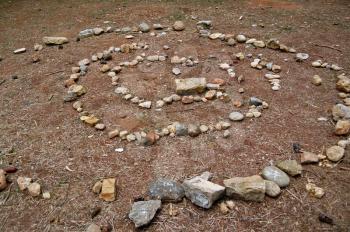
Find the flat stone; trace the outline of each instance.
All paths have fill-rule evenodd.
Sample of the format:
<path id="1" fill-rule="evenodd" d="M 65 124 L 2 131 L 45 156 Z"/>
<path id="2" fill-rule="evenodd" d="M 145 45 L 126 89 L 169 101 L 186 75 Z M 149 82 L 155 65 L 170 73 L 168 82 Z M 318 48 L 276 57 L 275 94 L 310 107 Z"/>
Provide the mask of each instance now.
<path id="1" fill-rule="evenodd" d="M 164 179 L 158 179 L 150 184 L 149 190 L 149 194 L 151 198 L 156 199 L 163 201 L 167 201 L 178 202 L 182 200 L 185 195 L 184 189 L 183 186 L 175 181 Z"/>
<path id="2" fill-rule="evenodd" d="M 176 89 L 176 93 L 181 95 L 185 95 L 192 94 L 201 93 L 205 91 L 206 85 L 206 79 L 204 78 L 189 78 L 185 79 L 175 79 Z"/>
<path id="3" fill-rule="evenodd" d="M 102 28 L 93 28 L 93 31 L 94 35 L 98 35 L 97 36 L 102 34 L 103 32 L 104 34 L 104 29 Z"/>
<path id="4" fill-rule="evenodd" d="M 319 158 L 316 154 L 309 152 L 303 151 L 300 156 L 301 165 L 302 164 L 306 164 L 317 163 L 319 162 Z"/>
<path id="5" fill-rule="evenodd" d="M 18 54 L 26 52 L 26 48 L 21 48 L 14 50 L 13 54 L 14 52 L 14 54 Z"/>
<path id="6" fill-rule="evenodd" d="M 339 146 L 333 146 L 329 148 L 326 151 L 326 155 L 328 159 L 334 162 L 336 162 L 340 160 L 342 158 L 343 158 L 345 150 L 343 150 L 345 149 Z"/>
<path id="7" fill-rule="evenodd" d="M 203 133 L 204 133 L 208 131 L 209 129 L 209 127 L 205 125 L 201 125 L 199 128 L 202 134 Z"/>
<path id="8" fill-rule="evenodd" d="M 81 38 L 85 38 L 93 36 L 94 32 L 93 33 L 93 29 L 86 29 L 79 32 L 79 37 Z"/>
<path id="9" fill-rule="evenodd" d="M 114 92 L 117 94 L 121 94 L 124 95 L 129 93 L 129 89 L 125 87 L 117 87 Z"/>
<path id="10" fill-rule="evenodd" d="M 274 182 L 280 187 L 285 187 L 289 185 L 290 180 L 287 174 L 278 168 L 274 166 L 266 166 L 262 171 L 262 177 L 267 180 L 273 181 Z"/>
<path id="11" fill-rule="evenodd" d="M 61 45 L 67 43 L 68 43 L 68 39 L 65 37 L 43 37 L 43 42 L 47 45 Z"/>
<path id="12" fill-rule="evenodd" d="M 111 139 L 117 137 L 119 134 L 119 130 L 117 129 L 115 129 L 109 132 L 108 133 L 108 137 Z"/>
<path id="13" fill-rule="evenodd" d="M 303 61 L 308 59 L 309 57 L 310 56 L 306 53 L 297 53 L 296 56 L 296 60 L 299 61 Z"/>
<path id="14" fill-rule="evenodd" d="M 80 120 L 91 126 L 95 126 L 100 120 L 95 116 L 93 115 L 89 115 L 91 116 L 82 116 L 81 115 Z"/>
<path id="15" fill-rule="evenodd" d="M 282 161 L 278 161 L 275 163 L 276 167 L 277 167 L 291 176 L 293 176 L 300 175 L 302 172 L 302 166 L 299 164 L 298 164 L 296 160 L 284 160 Z"/>
<path id="16" fill-rule="evenodd" d="M 75 85 L 71 85 L 68 90 L 68 92 L 70 92 L 76 94 L 78 96 L 80 96 L 86 93 L 87 91 L 85 87 L 81 85 L 73 84 Z"/>
<path id="17" fill-rule="evenodd" d="M 105 124 L 101 123 L 97 123 L 94 127 L 96 128 L 94 129 L 100 130 L 104 130 L 105 128 Z"/>
<path id="18" fill-rule="evenodd" d="M 224 187 L 214 183 L 206 180 L 199 177 L 194 177 L 194 178 L 187 180 L 184 181 L 183 185 L 185 190 L 185 194 L 187 198 L 191 200 L 192 203 L 203 208 L 208 209 L 213 205 L 213 203 L 223 196 L 225 189 Z"/>
<path id="19" fill-rule="evenodd" d="M 190 96 L 183 96 L 181 99 L 182 103 L 186 104 L 190 104 L 194 102 L 194 98 L 191 94 Z"/>
<path id="20" fill-rule="evenodd" d="M 102 182 L 102 188 L 100 193 L 99 198 L 104 200 L 110 202 L 115 200 L 115 193 L 116 191 L 115 178 L 107 178 L 109 179 L 104 179 Z"/>
<path id="21" fill-rule="evenodd" d="M 267 195 L 271 197 L 276 197 L 281 193 L 281 189 L 280 188 L 275 182 L 267 180 L 263 180 L 265 181 L 266 193 L 265 191 L 266 195 Z"/>
<path id="22" fill-rule="evenodd" d="M 248 177 L 236 177 L 229 179 L 224 180 L 224 184 L 226 188 L 226 195 L 233 198 L 238 199 L 244 199 L 242 200 L 261 202 L 264 200 L 265 192 L 265 182 L 260 176 L 256 175 Z"/>
<path id="23" fill-rule="evenodd" d="M 149 224 L 154 217 L 156 213 L 161 207 L 161 201 L 159 200 L 150 200 L 148 201 L 141 201 L 135 202 L 132 206 L 132 208 L 129 214 L 129 219 L 131 219 L 134 223 L 136 228 L 138 228 Z"/>
<path id="24" fill-rule="evenodd" d="M 150 109 L 152 104 L 152 102 L 150 101 L 144 101 L 146 102 L 139 103 L 139 106 L 143 108 Z"/>
<path id="25" fill-rule="evenodd" d="M 229 119 L 232 121 L 242 121 L 244 119 L 244 115 L 242 113 L 238 112 L 231 112 L 229 115 Z"/>

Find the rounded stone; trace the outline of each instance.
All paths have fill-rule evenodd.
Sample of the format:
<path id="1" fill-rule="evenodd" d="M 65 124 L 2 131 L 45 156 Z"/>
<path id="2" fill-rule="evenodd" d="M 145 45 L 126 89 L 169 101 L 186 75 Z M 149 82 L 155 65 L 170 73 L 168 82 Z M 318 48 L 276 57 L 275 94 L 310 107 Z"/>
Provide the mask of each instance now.
<path id="1" fill-rule="evenodd" d="M 181 31 L 185 29 L 185 26 L 183 22 L 181 21 L 176 21 L 173 25 L 173 29 L 176 31 Z"/>
<path id="2" fill-rule="evenodd" d="M 231 112 L 229 115 L 229 119 L 233 121 L 240 121 L 244 119 L 244 115 L 242 113 L 238 112 Z"/>
<path id="3" fill-rule="evenodd" d="M 290 179 L 287 174 L 278 168 L 274 166 L 266 166 L 262 171 L 262 177 L 267 180 L 273 181 L 274 182 L 280 187 L 285 187 L 289 185 Z"/>
<path id="4" fill-rule="evenodd" d="M 274 182 L 273 181 L 265 180 L 265 188 L 266 186 L 265 192 L 266 190 L 265 194 L 271 197 L 275 197 L 279 195 L 281 191 L 280 187 Z"/>
<path id="5" fill-rule="evenodd" d="M 345 152 L 344 148 L 343 148 L 339 146 L 333 146 L 329 148 L 326 151 L 326 155 L 328 159 L 334 162 L 336 162 L 340 160 L 344 155 L 344 150 Z"/>

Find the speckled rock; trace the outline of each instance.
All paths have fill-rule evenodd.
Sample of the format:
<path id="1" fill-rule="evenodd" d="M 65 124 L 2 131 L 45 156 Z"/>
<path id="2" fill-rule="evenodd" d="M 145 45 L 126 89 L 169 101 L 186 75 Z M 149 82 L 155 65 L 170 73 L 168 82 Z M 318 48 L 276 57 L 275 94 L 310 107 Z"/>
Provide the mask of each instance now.
<path id="1" fill-rule="evenodd" d="M 163 201 L 169 201 L 178 202 L 182 200 L 185 195 L 184 189 L 183 186 L 175 181 L 164 179 L 158 179 L 150 184 L 149 190 L 149 194 L 151 198 L 156 199 Z"/>

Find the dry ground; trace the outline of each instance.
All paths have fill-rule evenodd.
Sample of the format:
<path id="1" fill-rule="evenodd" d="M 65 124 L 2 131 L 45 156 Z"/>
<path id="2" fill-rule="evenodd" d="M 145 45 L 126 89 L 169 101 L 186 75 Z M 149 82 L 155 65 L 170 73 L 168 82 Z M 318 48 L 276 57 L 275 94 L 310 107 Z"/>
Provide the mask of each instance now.
<path id="1" fill-rule="evenodd" d="M 133 231 L 135 226 L 126 218 L 134 198 L 144 196 L 149 182 L 158 177 L 166 177 L 181 180 L 208 170 L 215 174 L 214 182 L 221 183 L 226 177 L 254 175 L 271 162 L 278 159 L 297 158 L 290 147 L 293 142 L 299 142 L 306 151 L 322 152 L 324 148 L 337 142 L 339 138 L 333 135 L 333 123 L 316 121 L 318 117 L 329 117 L 332 105 L 339 101 L 335 88 L 336 72 L 324 69 L 312 69 L 309 64 L 311 60 L 320 59 L 341 65 L 349 73 L 350 57 L 349 41 L 350 31 L 350 1 L 274 1 L 270 0 L 252 1 L 74 1 L 39 1 L 0 1 L 0 54 L 5 58 L 0 64 L 0 80 L 6 80 L 0 86 L 0 150 L 9 151 L 0 156 L 0 166 L 15 165 L 20 170 L 8 177 L 14 182 L 12 187 L 0 193 L 0 231 L 83 231 L 92 222 L 99 224 L 111 223 L 115 231 Z M 235 65 L 237 74 L 244 74 L 246 81 L 240 85 L 231 81 L 226 91 L 237 99 L 246 99 L 251 96 L 258 96 L 271 104 L 260 119 L 248 119 L 232 126 L 230 139 L 222 139 L 222 133 L 215 132 L 194 138 L 164 138 L 155 145 L 147 148 L 106 138 L 106 132 L 98 132 L 82 124 L 70 104 L 64 104 L 62 98 L 66 91 L 62 84 L 69 74 L 72 65 L 96 52 L 127 42 L 124 38 L 112 33 L 75 42 L 75 38 L 80 30 L 101 25 L 107 20 L 117 27 L 138 25 L 142 21 L 170 25 L 177 19 L 185 20 L 187 28 L 183 33 L 170 32 L 161 39 L 139 34 L 134 41 L 146 41 L 151 45 L 147 54 L 154 54 L 166 44 L 172 48 L 165 52 L 170 56 L 177 53 L 196 56 L 201 60 L 201 65 L 183 71 L 182 77 L 197 75 L 226 78 L 227 74 L 216 69 L 219 62 L 232 59 L 232 54 L 241 51 L 255 55 L 261 53 L 282 66 L 282 90 L 273 93 L 261 71 L 250 69 L 248 60 Z M 350 156 L 349 151 L 335 169 L 307 166 L 301 177 L 293 179 L 289 188 L 276 199 L 266 198 L 265 203 L 251 203 L 236 201 L 236 209 L 223 216 L 216 205 L 211 210 L 202 210 L 185 201 L 174 206 L 180 213 L 175 217 L 169 216 L 167 203 L 146 231 L 348 231 L 350 227 L 350 184 L 349 180 Z M 191 111 L 185 111 L 185 106 L 175 103 L 162 112 L 146 111 L 126 103 L 114 94 L 109 80 L 98 72 L 98 64 L 93 64 L 82 82 L 90 90 L 82 99 L 88 110 L 103 118 L 107 126 L 118 124 L 125 128 L 161 126 L 174 121 L 210 123 L 225 118 L 235 107 L 217 101 L 206 104 L 194 104 Z M 298 64 L 293 59 L 293 55 L 265 49 L 247 49 L 242 45 L 227 47 L 219 42 L 200 39 L 195 31 L 195 20 L 191 20 L 190 14 L 214 21 L 214 30 L 226 33 L 241 33 L 258 38 L 278 38 L 284 43 L 311 55 L 309 62 Z M 173 78 L 170 64 L 162 63 L 151 68 L 143 66 L 122 73 L 122 83 L 132 88 L 141 96 L 159 98 L 173 93 Z M 104 177 L 117 177 L 117 201 L 110 203 L 101 202 L 90 190 L 94 182 Z M 18 190 L 14 180 L 19 176 L 31 176 L 53 195 L 50 200 L 32 198 Z M 42 37 L 49 35 L 66 36 L 71 40 L 62 50 L 47 46 L 40 52 L 41 62 L 34 64 L 30 61 L 34 43 L 41 42 Z M 305 185 L 309 179 L 325 189 L 326 194 L 321 200 L 307 196 Z M 335 225 L 322 224 L 318 220 L 319 211 L 334 217 Z M 310 78 L 316 74 L 320 75 L 325 83 L 319 87 L 312 86 Z M 102 212 L 92 220 L 89 213 L 96 206 L 102 206 Z M 13 55 L 12 50 L 25 46 L 29 51 L 20 55 Z M 119 55 L 111 62 L 115 63 L 136 56 Z M 341 51 L 313 45 L 338 45 Z M 120 154 L 113 151 L 117 147 L 125 147 L 125 152 Z M 237 94 L 238 87 L 245 87 L 244 95 Z M 218 59 L 208 59 L 208 55 L 215 55 Z M 68 165 L 74 172 L 64 169 Z M 263 23 L 264 27 L 251 25 Z M 11 75 L 17 75 L 18 79 L 12 79 Z M 243 20 L 237 20 L 243 14 Z"/>

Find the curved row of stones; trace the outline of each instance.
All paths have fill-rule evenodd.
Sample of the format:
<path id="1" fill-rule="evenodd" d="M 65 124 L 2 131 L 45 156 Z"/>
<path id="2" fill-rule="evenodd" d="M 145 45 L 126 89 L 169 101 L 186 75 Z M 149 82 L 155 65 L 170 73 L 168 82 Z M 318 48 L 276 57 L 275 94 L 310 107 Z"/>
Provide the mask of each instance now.
<path id="1" fill-rule="evenodd" d="M 222 212 L 226 213 L 235 208 L 235 203 L 231 200 L 221 199 L 225 194 L 228 198 L 262 202 L 265 196 L 276 197 L 281 193 L 281 188 L 287 187 L 290 182 L 289 176 L 297 176 L 302 174 L 302 166 L 295 160 L 276 161 L 274 165 L 265 167 L 260 174 L 248 177 L 236 177 L 223 180 L 223 186 L 211 181 L 212 174 L 207 172 L 193 178 L 184 180 L 182 184 L 172 180 L 158 179 L 150 184 L 147 197 L 151 200 L 136 201 L 133 205 L 128 217 L 134 222 L 136 227 L 144 226 L 150 223 L 164 202 L 179 202 L 186 196 L 192 203 L 203 208 L 211 208 L 215 202 L 220 201 L 219 207 Z M 350 131 L 350 79 L 344 74 L 340 74 L 335 88 L 340 91 L 338 95 L 343 100 L 344 104 L 338 103 L 332 108 L 332 117 L 335 122 L 335 134 L 341 136 L 349 135 Z M 301 150 L 299 146 L 293 146 L 295 152 L 300 152 L 300 164 L 306 164 L 317 163 L 321 166 L 333 168 L 343 158 L 345 150 L 350 143 L 350 138 L 341 140 L 335 145 L 327 148 L 325 152 L 318 155 L 314 153 Z M 86 88 L 75 84 L 80 75 L 84 75 L 87 70 L 87 63 L 85 59 L 85 63 L 80 61 L 80 67 L 71 68 L 73 73 L 81 73 L 70 77 L 75 82 L 69 81 L 64 82 L 70 88 L 69 93 L 64 100 L 71 101 L 75 100 L 86 92 Z M 93 191 L 102 199 L 106 201 L 114 201 L 116 197 L 116 190 L 115 178 L 109 178 L 97 182 L 93 187 Z M 41 185 L 28 177 L 18 177 L 17 183 L 21 191 L 28 190 L 30 195 L 35 197 L 41 195 Z M 259 47 L 269 47 L 269 43 L 274 45 L 269 48 L 290 52 L 296 52 L 275 40 L 269 40 L 265 46 L 260 42 L 253 41 L 253 45 Z M 305 186 L 310 195 L 320 199 L 325 193 L 323 189 L 310 182 Z M 43 42 L 50 45 L 61 44 L 69 41 L 63 37 L 44 37 Z M 325 64 L 320 61 L 314 61 L 312 67 L 323 67 L 338 71 L 343 69 L 336 64 L 331 65 Z M 6 174 L 13 171 L 0 170 L 0 191 L 7 187 Z M 99 119 L 89 116 L 83 121 L 97 126 Z M 308 59 L 308 54 L 299 53 L 295 56 L 297 61 L 303 61 Z M 237 119 L 242 120 L 245 116 L 233 111 L 230 115 L 230 119 Z M 79 112 L 84 113 L 82 103 L 77 101 L 72 105 Z M 311 80 L 314 85 L 321 85 L 322 79 L 316 74 Z M 180 123 L 168 129 L 174 133 L 183 129 Z M 226 36 L 208 33 L 208 37 L 212 39 L 223 38 Z M 104 62 L 108 54 L 103 53 L 95 55 Z M 211 27 L 211 21 L 202 21 L 197 24 Z M 235 38 L 239 43 L 247 40 L 244 36 L 240 35 Z M 260 102 L 258 106 L 263 106 L 264 102 L 252 97 L 249 102 Z M 51 194 L 47 191 L 42 194 L 45 199 L 49 199 Z M 277 77 L 269 77 L 265 75 L 266 79 L 279 79 L 278 74 L 269 74 Z M 235 41 L 231 38 L 226 41 L 230 46 L 234 45 Z M 96 224 L 91 224 L 88 229 L 100 229 Z M 176 215 L 176 211 L 170 203 L 171 215 Z M 15 50 L 15 54 L 25 52 L 26 48 Z M 36 44 L 35 50 L 42 50 L 42 45 Z M 204 29 L 200 29 L 201 36 L 205 36 Z M 122 69 L 116 68 L 113 72 L 118 73 Z M 259 65 L 260 61 L 255 60 L 254 66 Z M 176 22 L 176 24 L 184 27 L 183 23 Z M 252 108 L 257 108 L 256 104 L 252 104 Z M 327 118 L 319 118 L 321 122 Z M 241 53 L 236 57 L 242 57 Z M 114 74 L 110 74 L 113 79 Z"/>

